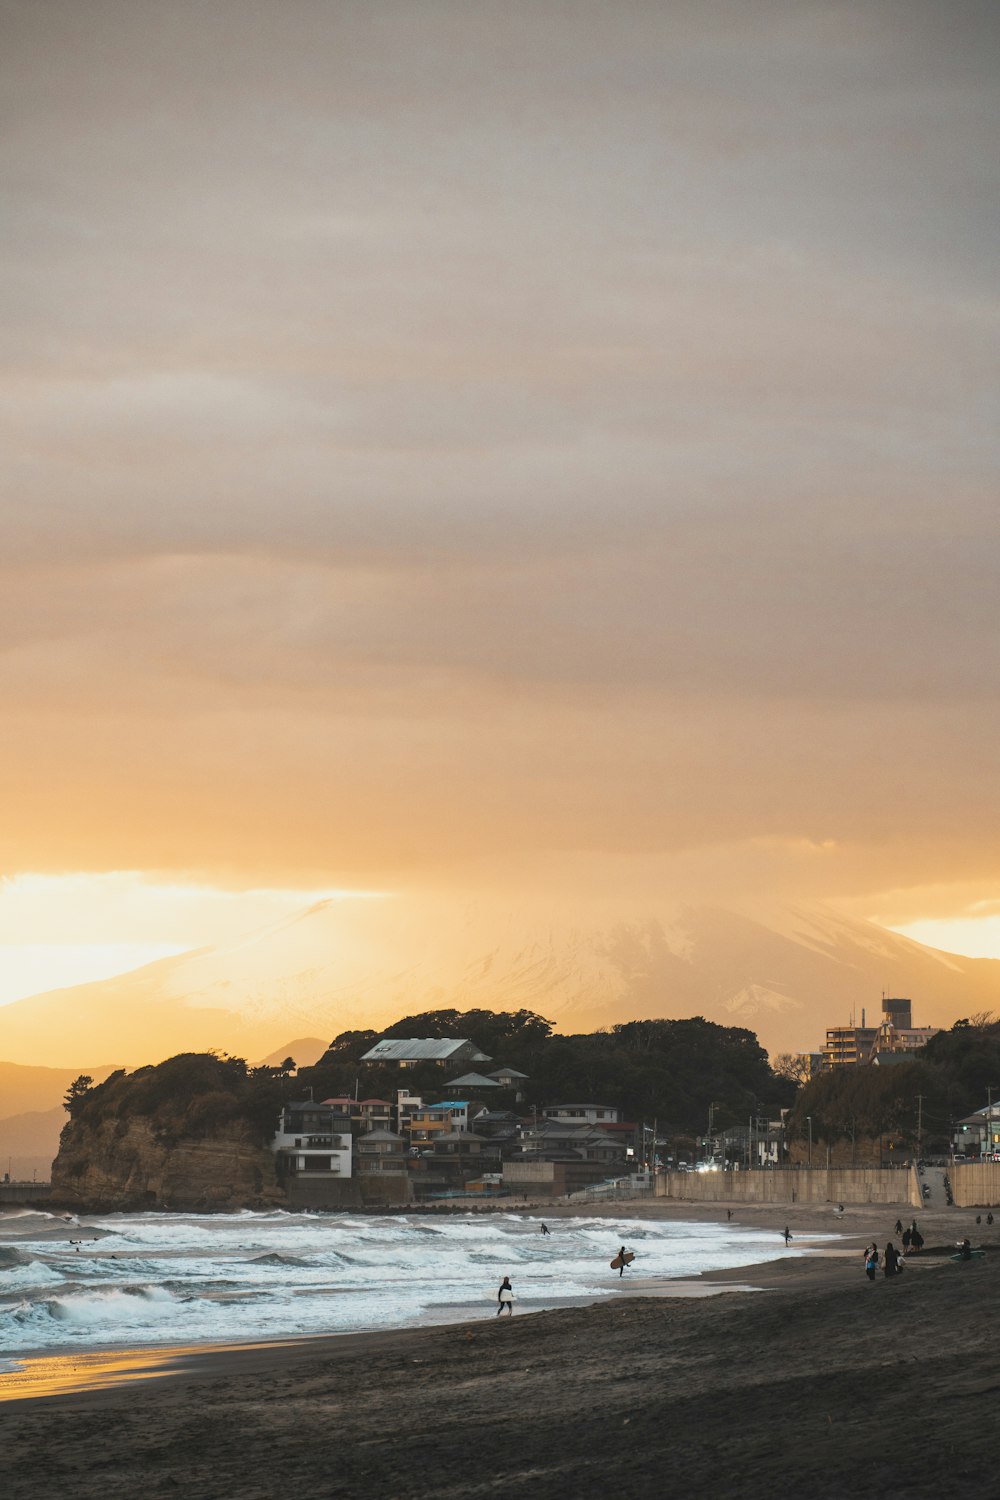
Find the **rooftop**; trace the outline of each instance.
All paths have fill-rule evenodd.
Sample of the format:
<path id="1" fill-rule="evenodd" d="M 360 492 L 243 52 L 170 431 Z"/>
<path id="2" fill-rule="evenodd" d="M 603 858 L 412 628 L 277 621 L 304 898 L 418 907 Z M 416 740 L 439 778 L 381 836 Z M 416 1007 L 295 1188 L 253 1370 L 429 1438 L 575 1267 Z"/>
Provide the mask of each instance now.
<path id="1" fill-rule="evenodd" d="M 546 1110 L 582 1111 L 595 1110 L 601 1110 L 618 1112 L 615 1106 L 601 1103 L 560 1103 L 552 1106 L 546 1106 Z"/>
<path id="2" fill-rule="evenodd" d="M 445 1061 L 464 1049 L 470 1049 L 468 1055 L 469 1061 L 490 1061 L 489 1057 L 481 1052 L 469 1038 L 433 1038 L 417 1039 L 383 1038 L 363 1055 L 361 1061 Z"/>

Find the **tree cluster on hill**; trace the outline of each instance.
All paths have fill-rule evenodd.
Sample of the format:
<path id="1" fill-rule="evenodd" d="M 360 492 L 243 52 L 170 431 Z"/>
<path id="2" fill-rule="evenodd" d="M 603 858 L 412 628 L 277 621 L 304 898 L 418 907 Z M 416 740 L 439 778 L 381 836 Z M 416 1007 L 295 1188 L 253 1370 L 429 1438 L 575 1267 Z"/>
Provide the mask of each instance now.
<path id="1" fill-rule="evenodd" d="M 362 1064 L 361 1059 L 380 1037 L 469 1037 L 494 1061 L 526 1074 L 519 1110 L 556 1103 L 591 1102 L 617 1107 L 628 1120 L 657 1120 L 662 1133 L 690 1137 L 705 1132 L 711 1107 L 718 1129 L 741 1122 L 752 1112 L 773 1114 L 792 1101 L 795 1085 L 771 1072 L 766 1053 L 750 1030 L 718 1026 L 703 1019 L 632 1021 L 591 1034 L 555 1036 L 551 1022 L 527 1010 L 508 1012 L 439 1010 L 405 1017 L 384 1031 L 357 1030 L 340 1033 L 317 1064 L 291 1077 L 287 1068 L 249 1067 L 243 1059 L 213 1054 L 181 1054 L 155 1066 L 117 1072 L 97 1087 L 83 1076 L 70 1087 L 65 1102 L 73 1122 L 89 1123 L 141 1114 L 155 1119 L 158 1132 L 173 1139 L 205 1135 L 235 1120 L 247 1121 L 263 1143 L 269 1136 L 284 1103 L 310 1095 L 317 1101 L 336 1096 L 381 1097 L 390 1100 L 403 1084 L 432 1103 L 448 1096 L 449 1071 L 429 1062 L 402 1070 L 387 1064 Z M 514 1104 L 513 1091 L 484 1092 L 481 1097 L 495 1108 Z"/>
<path id="2" fill-rule="evenodd" d="M 435 1063 L 418 1064 L 401 1071 L 393 1065 L 361 1063 L 362 1056 L 381 1037 L 469 1037 L 493 1060 L 491 1066 L 503 1063 L 528 1075 L 522 1091 L 526 1106 L 568 1102 L 594 1102 L 617 1107 L 629 1120 L 659 1120 L 665 1131 L 692 1135 L 705 1131 L 711 1105 L 719 1128 L 744 1121 L 750 1112 L 773 1113 L 792 1102 L 795 1084 L 774 1074 L 754 1033 L 742 1028 L 720 1026 L 702 1019 L 633 1021 L 591 1034 L 554 1035 L 552 1023 L 531 1012 L 428 1011 L 404 1018 L 382 1031 L 351 1031 L 340 1034 L 314 1068 L 300 1070 L 299 1078 L 319 1098 L 337 1095 L 390 1098 L 402 1084 L 424 1097 L 441 1098 L 448 1075 Z"/>
<path id="3" fill-rule="evenodd" d="M 269 1141 L 284 1101 L 295 1088 L 286 1067 L 251 1067 L 241 1058 L 213 1053 L 182 1053 L 155 1065 L 143 1066 L 130 1073 L 121 1068 L 95 1087 L 90 1078 L 83 1074 L 72 1083 L 63 1101 L 73 1123 L 95 1127 L 108 1120 L 125 1121 L 138 1115 L 151 1119 L 160 1138 L 177 1140 L 206 1137 L 237 1121 L 247 1125 L 262 1145 Z"/>

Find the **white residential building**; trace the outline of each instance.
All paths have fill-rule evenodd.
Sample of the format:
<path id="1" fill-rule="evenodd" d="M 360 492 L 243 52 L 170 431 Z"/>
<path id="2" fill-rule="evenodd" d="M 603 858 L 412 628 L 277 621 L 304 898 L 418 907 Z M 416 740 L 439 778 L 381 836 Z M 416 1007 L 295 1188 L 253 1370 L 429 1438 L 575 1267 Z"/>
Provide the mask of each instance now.
<path id="1" fill-rule="evenodd" d="M 277 1157 L 279 1172 L 298 1177 L 350 1179 L 352 1174 L 352 1136 L 349 1116 L 346 1112 L 308 1101 L 286 1104 L 270 1147 Z"/>

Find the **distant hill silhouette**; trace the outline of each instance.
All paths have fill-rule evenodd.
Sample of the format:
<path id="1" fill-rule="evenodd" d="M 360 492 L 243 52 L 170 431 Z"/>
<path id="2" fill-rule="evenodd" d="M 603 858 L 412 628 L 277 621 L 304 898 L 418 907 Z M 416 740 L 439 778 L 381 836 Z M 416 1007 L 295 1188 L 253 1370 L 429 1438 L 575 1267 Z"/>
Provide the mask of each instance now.
<path id="1" fill-rule="evenodd" d="M 292 1057 L 298 1068 L 309 1067 L 316 1063 L 326 1050 L 330 1042 L 314 1037 L 299 1038 L 276 1049 L 265 1057 L 256 1060 L 257 1065 L 279 1067 L 287 1058 Z"/>
<path id="2" fill-rule="evenodd" d="M 44 1111 L 30 1111 L 0 1119 L 0 1175 L 9 1171 L 14 1181 L 48 1181 L 52 1162 L 58 1150 L 60 1135 L 68 1117 L 63 1108 L 59 1107 Z"/>
<path id="3" fill-rule="evenodd" d="M 89 1074 L 97 1083 L 106 1078 L 119 1065 L 80 1066 L 65 1068 L 21 1065 L 0 1061 L 0 1175 L 9 1170 L 14 1178 L 29 1179 L 35 1171 L 41 1181 L 48 1178 L 51 1161 L 57 1150 L 60 1132 L 67 1118 L 62 1102 L 70 1083 L 81 1074 Z"/>

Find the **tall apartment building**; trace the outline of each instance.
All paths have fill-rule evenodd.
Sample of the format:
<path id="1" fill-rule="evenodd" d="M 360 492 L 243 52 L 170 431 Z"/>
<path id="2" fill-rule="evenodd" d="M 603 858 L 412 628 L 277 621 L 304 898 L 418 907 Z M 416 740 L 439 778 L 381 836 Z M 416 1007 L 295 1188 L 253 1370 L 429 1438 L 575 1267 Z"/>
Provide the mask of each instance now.
<path id="1" fill-rule="evenodd" d="M 860 1027 L 855 1025 L 828 1028 L 822 1054 L 824 1070 L 836 1067 L 866 1065 L 879 1055 L 913 1052 L 923 1047 L 940 1028 L 927 1027 L 917 1028 L 912 1025 L 912 1002 L 909 998 L 883 997 L 881 1020 L 877 1026 L 867 1027 L 863 1008 Z"/>
<path id="2" fill-rule="evenodd" d="M 878 1032 L 878 1028 L 865 1026 L 864 1011 L 862 1011 L 862 1024 L 858 1026 L 833 1027 L 827 1029 L 825 1043 L 822 1049 L 824 1069 L 847 1066 L 857 1066 L 869 1062 L 873 1045 Z"/>

